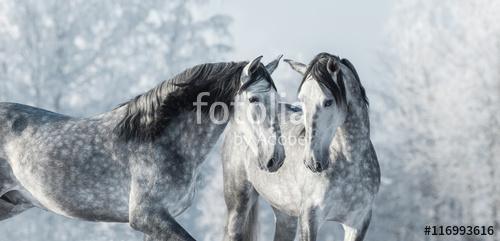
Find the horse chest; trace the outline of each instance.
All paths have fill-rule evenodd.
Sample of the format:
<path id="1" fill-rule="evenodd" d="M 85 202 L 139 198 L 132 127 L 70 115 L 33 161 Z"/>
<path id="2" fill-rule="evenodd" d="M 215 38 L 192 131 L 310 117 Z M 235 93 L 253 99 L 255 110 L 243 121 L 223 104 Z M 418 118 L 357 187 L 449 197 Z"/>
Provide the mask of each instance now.
<path id="1" fill-rule="evenodd" d="M 271 173 L 260 170 L 254 165 L 249 165 L 247 173 L 252 184 L 259 194 L 274 207 L 292 216 L 298 216 L 306 206 L 313 206 L 322 201 L 326 188 L 322 180 L 323 178 L 311 172 L 301 163 L 300 158 L 291 158 L 286 160 L 282 167 L 276 173 Z"/>
<path id="2" fill-rule="evenodd" d="M 196 192 L 196 178 L 193 178 L 192 183 L 191 181 L 190 185 L 185 188 L 185 191 L 182 196 L 171 204 L 169 209 L 171 213 L 174 217 L 179 215 L 185 210 L 192 205 L 193 200 Z"/>
<path id="3" fill-rule="evenodd" d="M 200 124 L 194 123 L 192 116 L 188 116 L 182 121 L 178 120 L 167 129 L 160 146 L 156 146 L 153 150 L 146 148 L 137 155 L 152 158 L 148 163 L 151 164 L 151 170 L 144 170 L 144 175 L 151 175 L 147 178 L 156 180 L 153 189 L 153 196 L 161 201 L 157 204 L 163 207 L 167 207 L 169 211 L 173 216 L 177 216 L 190 206 L 195 195 L 196 187 L 199 171 L 199 167 L 215 144 L 220 135 L 224 129 L 224 125 L 214 125 L 204 122 Z M 143 173 L 144 166 L 139 165 L 138 171 Z M 139 162 L 142 158 L 136 158 Z"/>
<path id="4" fill-rule="evenodd" d="M 344 160 L 336 164 L 329 174 L 330 178 L 330 185 L 325 196 L 325 202 L 330 206 L 325 209 L 329 210 L 328 218 L 338 220 L 345 219 L 346 216 L 353 211 L 365 209 L 372 201 L 378 187 L 378 178 L 376 174 L 373 170 L 374 168 L 370 165 L 370 161 L 359 162 L 355 163 L 349 163 Z"/>
<path id="5" fill-rule="evenodd" d="M 174 217 L 180 214 L 191 205 L 195 195 L 196 191 L 196 186 L 199 172 L 199 168 L 197 167 L 191 169 L 187 168 L 188 169 L 175 168 L 170 170 L 168 174 L 166 172 L 164 175 L 167 179 L 168 183 L 166 182 L 162 185 L 159 186 L 159 192 L 163 193 L 167 190 L 168 194 L 164 196 L 165 206 L 168 206 L 169 211 Z"/>

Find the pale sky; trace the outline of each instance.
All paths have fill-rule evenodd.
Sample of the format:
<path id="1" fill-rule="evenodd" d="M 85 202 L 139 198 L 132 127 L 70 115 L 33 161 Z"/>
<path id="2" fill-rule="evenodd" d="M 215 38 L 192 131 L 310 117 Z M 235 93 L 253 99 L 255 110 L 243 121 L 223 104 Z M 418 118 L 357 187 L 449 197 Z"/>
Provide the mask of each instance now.
<path id="1" fill-rule="evenodd" d="M 391 9 L 391 0 L 364 1 L 358 0 L 347 1 L 333 0 L 309 1 L 271 0 L 256 0 L 246 1 L 216 0 L 210 3 L 210 9 L 216 12 L 228 14 L 234 18 L 231 27 L 235 48 L 229 59 L 234 60 L 246 60 L 263 54 L 265 63 L 279 54 L 284 54 L 285 58 L 290 58 L 307 64 L 317 53 L 325 51 L 351 60 L 356 67 L 364 83 L 369 86 L 377 79 L 377 71 L 373 67 L 378 61 L 377 53 L 380 49 L 385 25 Z M 282 65 L 274 76 L 287 79 L 300 77 Z M 280 80 L 275 78 L 276 83 Z"/>

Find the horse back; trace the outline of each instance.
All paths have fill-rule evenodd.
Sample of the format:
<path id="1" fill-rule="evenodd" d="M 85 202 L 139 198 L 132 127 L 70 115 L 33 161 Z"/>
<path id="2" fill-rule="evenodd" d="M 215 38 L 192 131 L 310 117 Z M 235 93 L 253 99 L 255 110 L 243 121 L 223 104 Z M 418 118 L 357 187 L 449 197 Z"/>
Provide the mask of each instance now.
<path id="1" fill-rule="evenodd" d="M 10 134 L 14 135 L 22 133 L 28 126 L 35 126 L 50 122 L 63 121 L 70 119 L 70 117 L 60 114 L 46 110 L 26 105 L 15 103 L 4 102 L 0 102 L 0 139 L 4 136 Z"/>
<path id="2" fill-rule="evenodd" d="M 45 208 L 65 216 L 81 218 L 90 220 L 113 221 L 126 221 L 128 206 L 129 178 L 128 164 L 124 147 L 113 140 L 113 121 L 96 118 L 94 119 L 74 118 L 34 107 L 12 103 L 0 103 L 0 158 L 7 160 L 19 185 L 26 190 Z"/>

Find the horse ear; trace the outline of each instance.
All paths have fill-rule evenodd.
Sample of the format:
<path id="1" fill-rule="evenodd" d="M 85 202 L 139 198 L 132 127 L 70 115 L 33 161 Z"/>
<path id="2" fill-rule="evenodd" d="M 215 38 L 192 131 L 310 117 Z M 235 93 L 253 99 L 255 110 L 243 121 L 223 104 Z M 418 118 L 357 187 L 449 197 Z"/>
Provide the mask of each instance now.
<path id="1" fill-rule="evenodd" d="M 307 69 L 307 65 L 304 64 L 299 62 L 294 61 L 290 59 L 284 59 L 284 61 L 288 63 L 291 67 L 292 69 L 296 71 L 302 75 L 305 75 Z"/>
<path id="2" fill-rule="evenodd" d="M 249 76 L 257 70 L 261 60 L 263 56 L 259 56 L 245 66 L 244 70 L 243 70 L 246 75 Z"/>
<path id="3" fill-rule="evenodd" d="M 338 63 L 338 62 L 333 59 L 330 58 L 328 61 L 327 66 L 326 65 L 328 72 L 332 75 L 336 75 L 340 69 L 340 67 Z"/>
<path id="4" fill-rule="evenodd" d="M 276 59 L 272 61 L 265 66 L 267 71 L 268 71 L 269 74 L 272 74 L 277 67 L 281 58 L 283 57 L 283 55 L 279 55 Z"/>

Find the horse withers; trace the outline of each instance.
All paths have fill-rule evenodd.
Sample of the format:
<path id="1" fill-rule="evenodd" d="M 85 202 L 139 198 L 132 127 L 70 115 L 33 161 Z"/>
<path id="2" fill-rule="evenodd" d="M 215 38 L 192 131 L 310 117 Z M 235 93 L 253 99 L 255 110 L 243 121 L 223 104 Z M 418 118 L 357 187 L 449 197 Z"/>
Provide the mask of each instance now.
<path id="1" fill-rule="evenodd" d="M 13 103 L 0 103 L 0 219 L 9 218 L 31 207 L 37 207 L 69 217 L 93 221 L 128 222 L 131 227 L 145 234 L 145 240 L 195 240 L 173 219 L 189 206 L 194 195 L 196 179 L 201 164 L 231 119 L 240 112 L 252 114 L 256 111 L 247 104 L 232 105 L 235 100 L 250 102 L 249 97 L 269 100 L 277 90 L 270 75 L 278 65 L 279 58 L 265 66 L 260 63 L 261 56 L 250 62 L 211 63 L 198 65 L 188 69 L 151 90 L 132 99 L 112 111 L 88 118 L 76 118 L 29 106 Z M 260 160 L 263 171 L 273 171 L 283 163 L 283 146 L 277 142 L 256 147 L 264 158 Z M 250 140 L 259 135 L 279 136 L 280 131 L 275 119 L 269 119 L 249 127 L 247 122 L 239 122 L 239 128 L 248 130 L 246 138 Z M 271 101 L 263 101 L 266 106 Z"/>

